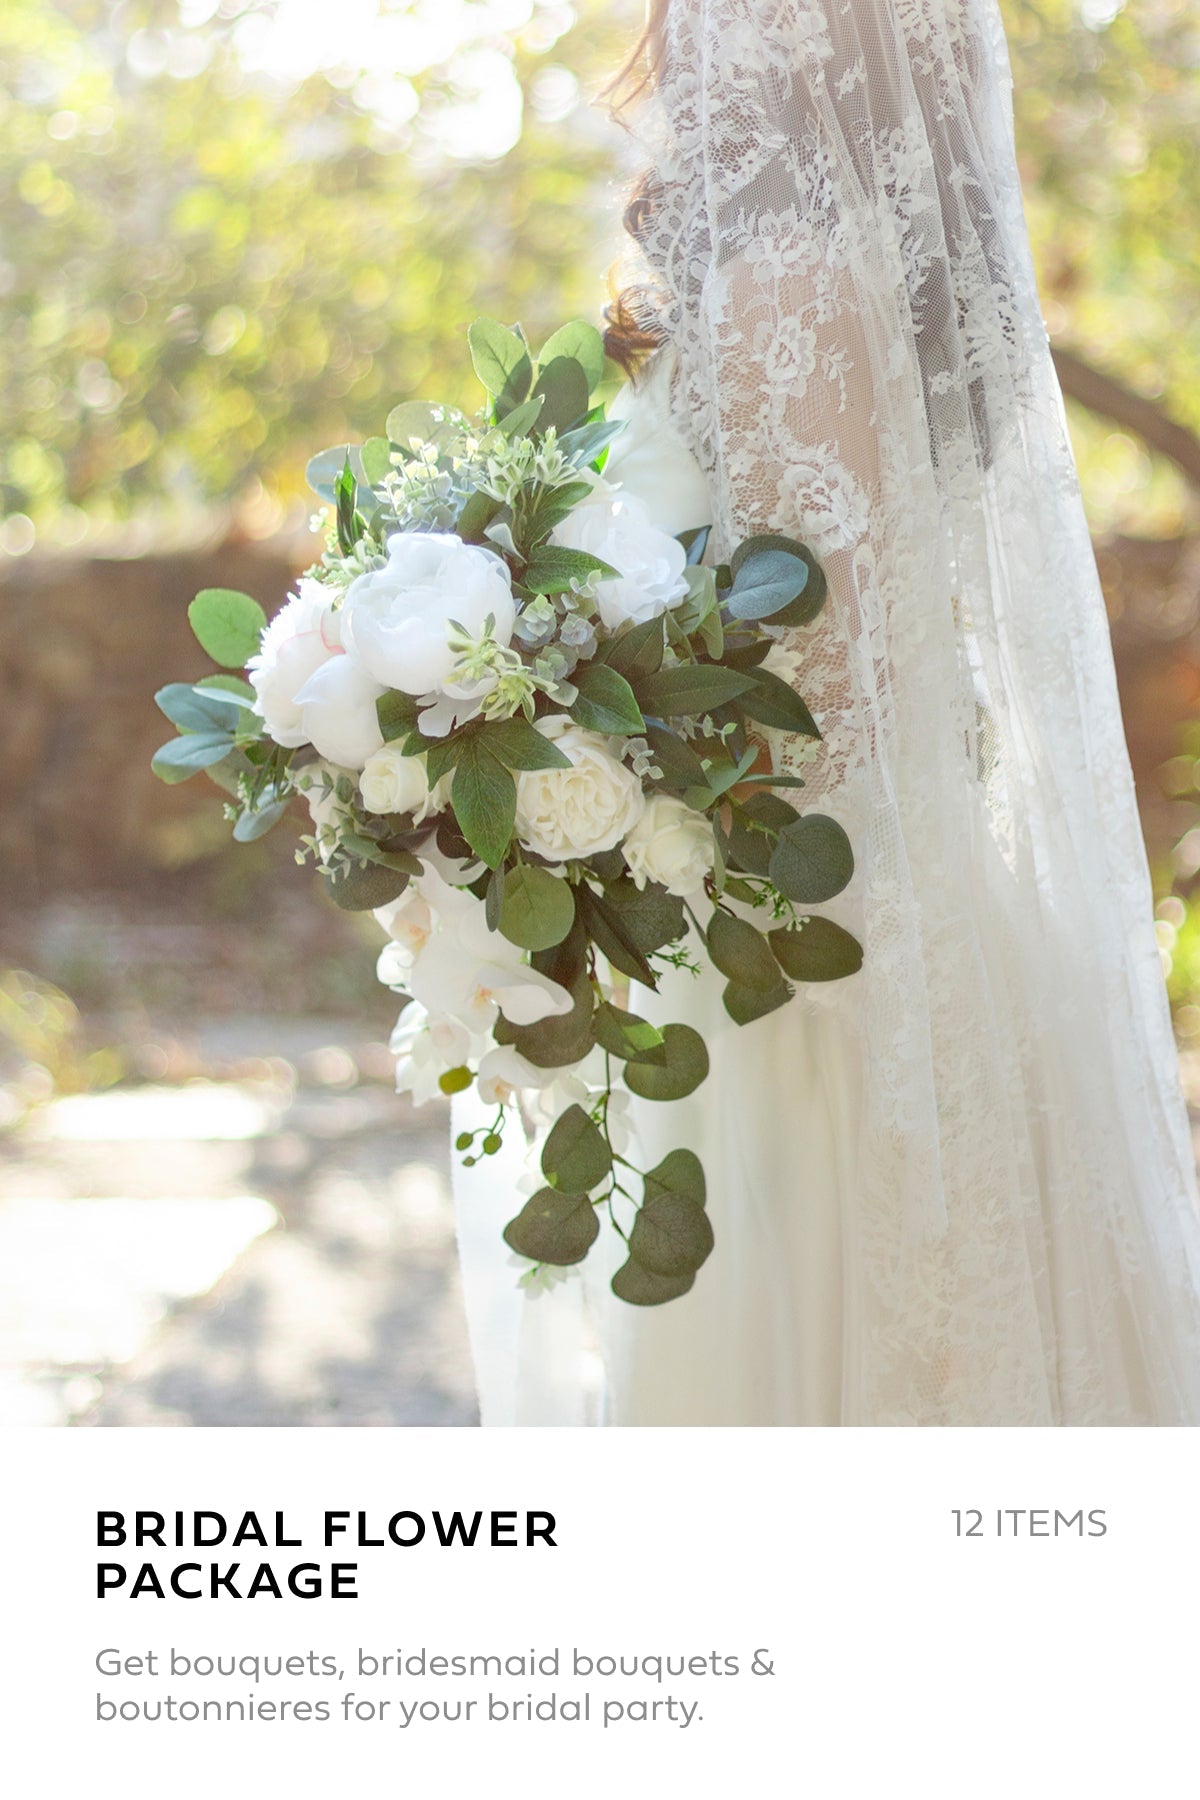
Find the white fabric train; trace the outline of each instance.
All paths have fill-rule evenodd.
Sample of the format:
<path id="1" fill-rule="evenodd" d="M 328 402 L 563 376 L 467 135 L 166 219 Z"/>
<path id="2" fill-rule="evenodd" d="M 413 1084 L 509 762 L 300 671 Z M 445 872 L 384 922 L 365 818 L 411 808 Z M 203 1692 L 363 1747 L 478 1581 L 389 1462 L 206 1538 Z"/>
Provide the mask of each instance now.
<path id="1" fill-rule="evenodd" d="M 649 310 L 674 347 L 631 412 L 661 454 L 668 405 L 712 492 L 717 554 L 754 530 L 782 530 L 814 545 L 831 581 L 826 612 L 788 640 L 796 681 L 824 730 L 803 800 L 843 822 L 859 856 L 855 882 L 828 910 L 864 939 L 863 973 L 742 1030 L 724 1023 L 710 983 L 663 995 L 662 1016 L 703 1021 L 715 1048 L 713 1074 L 691 1100 L 637 1115 L 648 1138 L 697 1147 L 708 1165 L 717 1248 L 686 1299 L 646 1313 L 606 1299 L 593 1277 L 508 1313 L 508 1361 L 487 1328 L 475 1330 L 489 1421 L 901 1425 L 1168 1425 L 1200 1422 L 1200 1242 L 1194 1178 L 1105 618 L 1030 261 L 1012 141 L 1008 59 L 992 0 L 673 0 L 663 70 L 645 125 L 653 182 L 643 248 Z M 578 1345 L 593 1333 L 607 1374 L 603 1411 L 591 1415 Z M 466 1176 L 460 1200 L 494 1232 L 504 1203 Z M 482 1267 L 467 1254 L 469 1301 Z"/>

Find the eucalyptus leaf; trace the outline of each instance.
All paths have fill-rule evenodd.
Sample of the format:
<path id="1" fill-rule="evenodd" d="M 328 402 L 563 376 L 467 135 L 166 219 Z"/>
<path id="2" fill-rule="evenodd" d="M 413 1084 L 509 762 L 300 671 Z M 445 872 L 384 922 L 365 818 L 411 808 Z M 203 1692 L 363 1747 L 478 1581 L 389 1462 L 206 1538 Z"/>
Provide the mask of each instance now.
<path id="1" fill-rule="evenodd" d="M 183 732 L 227 735 L 235 730 L 240 720 L 241 708 L 237 699 L 213 690 L 201 692 L 193 684 L 172 682 L 155 693 L 155 702 L 161 712 Z"/>
<path id="2" fill-rule="evenodd" d="M 762 534 L 744 541 L 733 554 L 729 571 L 732 588 L 726 602 L 734 616 L 750 618 L 770 617 L 773 626 L 794 626 L 809 623 L 820 611 L 826 598 L 826 580 L 819 563 L 809 547 L 784 535 Z M 762 611 L 759 603 L 770 584 L 767 564 L 759 558 L 781 556 L 804 565 L 806 575 L 796 588 L 792 598 L 767 614 Z M 781 574 L 782 565 L 772 565 Z"/>
<path id="3" fill-rule="evenodd" d="M 573 320 L 555 331 L 538 352 L 538 364 L 544 367 L 560 357 L 572 358 L 580 365 L 587 381 L 589 392 L 597 387 L 605 375 L 606 359 L 603 338 L 594 325 L 582 320 Z"/>
<path id="4" fill-rule="evenodd" d="M 473 322 L 468 329 L 468 343 L 475 372 L 488 394 L 497 399 L 503 395 L 511 395 L 513 406 L 524 400 L 532 373 L 532 366 L 524 339 L 492 318 L 482 317 Z M 523 380 L 524 392 L 519 391 Z"/>
<path id="5" fill-rule="evenodd" d="M 408 874 L 373 863 L 362 865 L 349 865 L 335 871 L 323 872 L 328 893 L 340 909 L 353 912 L 368 911 L 388 904 L 405 891 L 409 881 Z"/>
<path id="6" fill-rule="evenodd" d="M 498 928 L 508 940 L 522 949 L 540 951 L 561 943 L 571 929 L 575 914 L 574 892 L 569 882 L 533 865 L 519 865 L 505 876 Z"/>
<path id="7" fill-rule="evenodd" d="M 695 1276 L 692 1272 L 676 1277 L 666 1277 L 655 1274 L 631 1258 L 616 1271 L 610 1285 L 617 1298 L 629 1304 L 643 1306 L 660 1305 L 681 1297 L 694 1286 Z"/>
<path id="8" fill-rule="evenodd" d="M 594 1045 L 593 1026 L 594 993 L 585 971 L 581 969 L 571 986 L 573 1008 L 568 1014 L 550 1016 L 528 1027 L 513 1028 L 502 1019 L 493 1030 L 497 1041 L 512 1043 L 519 1053 L 538 1068 L 559 1068 L 580 1061 Z"/>
<path id="9" fill-rule="evenodd" d="M 587 424 L 558 435 L 559 447 L 575 467 L 583 467 L 593 462 L 624 430 L 626 421 L 622 420 L 602 420 Z"/>
<path id="10" fill-rule="evenodd" d="M 677 941 L 685 934 L 684 900 L 651 882 L 641 889 L 627 876 L 605 885 L 604 900 L 609 910 L 614 913 L 640 949 L 649 953 Z"/>
<path id="11" fill-rule="evenodd" d="M 309 486 L 319 498 L 327 503 L 335 503 L 337 484 L 349 459 L 353 468 L 360 454 L 358 445 L 340 444 L 319 452 L 310 459 L 306 467 L 306 479 Z"/>
<path id="12" fill-rule="evenodd" d="M 706 1184 L 702 1164 L 695 1153 L 685 1147 L 672 1151 L 644 1176 L 644 1192 L 647 1199 L 664 1192 L 678 1192 L 688 1195 L 703 1207 L 706 1203 Z"/>
<path id="13" fill-rule="evenodd" d="M 668 1278 L 693 1275 L 712 1251 L 714 1240 L 712 1225 L 703 1206 L 690 1193 L 656 1192 L 646 1200 L 638 1213 L 629 1236 L 629 1256 L 651 1273 Z"/>
<path id="14" fill-rule="evenodd" d="M 170 784 L 181 782 L 196 773 L 219 763 L 229 755 L 233 747 L 232 738 L 228 733 L 186 733 L 163 745 L 154 755 L 151 766 L 154 773 Z"/>
<path id="15" fill-rule="evenodd" d="M 201 646 L 214 661 L 230 669 L 242 668 L 259 649 L 261 634 L 267 623 L 266 616 L 258 602 L 240 591 L 221 588 L 209 588 L 200 591 L 189 605 L 188 616 L 193 632 Z"/>
<path id="16" fill-rule="evenodd" d="M 709 1063 L 707 1048 L 698 1032 L 683 1024 L 669 1024 L 663 1030 L 662 1062 L 629 1061 L 625 1064 L 624 1079 L 630 1091 L 644 1099 L 666 1102 L 682 1098 L 694 1091 L 708 1075 Z"/>
<path id="17" fill-rule="evenodd" d="M 538 430 L 543 433 L 553 427 L 557 434 L 566 434 L 579 425 L 587 413 L 590 393 L 589 381 L 584 369 L 574 357 L 557 355 L 540 370 L 533 391 L 543 396 L 545 403 L 538 421 Z"/>
<path id="18" fill-rule="evenodd" d="M 594 1024 L 596 1042 L 607 1052 L 624 1060 L 630 1058 L 652 1060 L 664 1043 L 662 1031 L 637 1015 L 606 1002 L 595 1011 Z"/>
<path id="19" fill-rule="evenodd" d="M 727 983 L 723 993 L 723 1003 L 728 1014 L 738 1025 L 745 1026 L 786 1004 L 792 997 L 793 991 L 786 983 L 778 980 L 772 987 L 753 986 L 732 980 Z"/>
<path id="20" fill-rule="evenodd" d="M 801 904 L 820 904 L 832 898 L 846 887 L 853 875 L 854 859 L 850 841 L 844 829 L 835 820 L 819 814 L 809 814 L 784 827 L 779 835 L 768 866 L 769 879 L 790 899 Z"/>
<path id="21" fill-rule="evenodd" d="M 821 981 L 841 979 L 856 973 L 863 964 L 863 947 L 849 932 L 825 917 L 811 917 L 798 926 L 776 929 L 768 934 L 772 950 L 784 972 L 795 981 Z"/>
<path id="22" fill-rule="evenodd" d="M 587 1194 L 610 1174 L 612 1167 L 611 1153 L 603 1135 L 595 1123 L 578 1104 L 567 1108 L 554 1125 L 548 1137 L 541 1156 L 541 1167 L 548 1181 L 560 1191 L 575 1194 Z"/>
<path id="23" fill-rule="evenodd" d="M 367 439 L 361 448 L 360 457 L 363 474 L 368 485 L 374 487 L 382 483 L 393 470 L 391 443 L 387 437 L 374 436 Z"/>
<path id="24" fill-rule="evenodd" d="M 288 811 L 289 798 L 264 800 L 253 809 L 243 810 L 234 824 L 233 837 L 238 842 L 252 842 L 264 836 L 280 822 Z"/>
<path id="25" fill-rule="evenodd" d="M 714 913 L 708 927 L 707 940 L 710 957 L 715 967 L 731 981 L 759 990 L 770 990 L 780 984 L 779 968 L 766 937 L 749 922 L 719 908 Z"/>
<path id="26" fill-rule="evenodd" d="M 516 1253 L 541 1263 L 567 1267 L 583 1260 L 599 1232 L 599 1222 L 594 1208 L 586 1198 L 576 1194 L 561 1192 L 548 1187 L 535 1192 L 519 1214 L 504 1228 L 503 1239 Z"/>

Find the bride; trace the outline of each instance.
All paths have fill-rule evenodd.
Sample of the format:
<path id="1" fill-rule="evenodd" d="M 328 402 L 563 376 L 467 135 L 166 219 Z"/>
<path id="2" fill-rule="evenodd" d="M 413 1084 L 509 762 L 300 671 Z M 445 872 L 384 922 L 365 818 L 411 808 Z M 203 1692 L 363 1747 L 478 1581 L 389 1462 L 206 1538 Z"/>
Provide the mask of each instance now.
<path id="1" fill-rule="evenodd" d="M 783 645 L 823 733 L 803 798 L 846 826 L 859 858 L 855 881 L 830 911 L 864 942 L 864 969 L 740 1030 L 723 1015 L 719 977 L 670 970 L 661 994 L 633 996 L 641 1015 L 694 1022 L 711 1046 L 712 1075 L 692 1099 L 632 1108 L 645 1166 L 679 1142 L 702 1155 L 720 1252 L 669 1308 L 625 1307 L 578 1275 L 544 1295 L 517 1294 L 494 1230 L 520 1170 L 491 1163 L 456 1176 L 466 1292 L 485 1424 L 964 1425 L 1172 1425 L 1200 1423 L 1200 1244 L 1194 1178 L 1100 592 L 1030 263 L 1011 133 L 1007 55 L 994 0 L 651 0 L 641 109 L 649 166 L 627 215 L 641 270 L 613 310 L 609 349 L 635 373 L 614 411 L 627 420 L 605 474 L 647 500 L 671 530 L 712 523 L 715 554 L 753 532 L 782 531 L 811 543 L 825 564 L 831 599 L 816 624 L 787 633 Z"/>

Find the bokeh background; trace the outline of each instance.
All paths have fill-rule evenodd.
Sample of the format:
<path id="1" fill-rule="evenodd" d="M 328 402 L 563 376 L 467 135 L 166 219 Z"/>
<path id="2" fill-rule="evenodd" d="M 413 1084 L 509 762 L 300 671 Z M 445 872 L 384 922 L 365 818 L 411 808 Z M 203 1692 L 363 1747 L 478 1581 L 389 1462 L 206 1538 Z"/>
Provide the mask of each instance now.
<path id="1" fill-rule="evenodd" d="M 370 435 L 396 399 L 418 395 L 476 405 L 461 331 L 481 311 L 541 329 L 601 309 L 634 149 L 594 99 L 638 31 L 638 0 L 4 0 L 0 31 L 0 1417 L 29 1424 L 472 1424 L 474 1409 L 453 1253 L 444 1114 L 396 1100 L 386 1046 L 395 1003 L 374 981 L 375 929 L 333 910 L 284 838 L 233 847 L 211 786 L 160 787 L 148 756 L 169 731 L 150 698 L 163 682 L 207 671 L 186 627 L 185 604 L 200 585 L 243 586 L 273 610 L 315 550 L 303 465 L 323 445 Z M 1200 0 L 1002 0 L 1014 64 L 1017 137 L 1045 313 L 1065 390 L 1112 627 L 1186 1081 L 1200 1099 L 1200 97 Z"/>

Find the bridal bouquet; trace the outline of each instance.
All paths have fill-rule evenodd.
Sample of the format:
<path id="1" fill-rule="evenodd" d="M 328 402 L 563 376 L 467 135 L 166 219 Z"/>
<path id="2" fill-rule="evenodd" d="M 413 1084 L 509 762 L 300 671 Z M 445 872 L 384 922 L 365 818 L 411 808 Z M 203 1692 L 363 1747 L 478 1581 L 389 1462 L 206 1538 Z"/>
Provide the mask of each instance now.
<path id="1" fill-rule="evenodd" d="M 205 769 L 226 791 L 236 840 L 260 837 L 303 795 L 312 819 L 297 855 L 312 858 L 338 906 L 374 912 L 388 935 L 380 977 L 409 998 L 395 1039 L 401 1086 L 418 1100 L 475 1086 L 494 1119 L 456 1140 L 468 1164 L 498 1151 L 515 1102 L 546 1124 L 539 1186 L 503 1232 L 532 1279 L 585 1258 L 607 1217 L 627 1252 L 611 1283 L 620 1299 L 647 1306 L 685 1294 L 713 1245 L 700 1161 L 684 1146 L 646 1172 L 626 1161 L 619 1120 L 625 1093 L 664 1103 L 690 1094 L 709 1072 L 705 1041 L 687 1024 L 652 1025 L 628 1006 L 628 983 L 654 990 L 662 970 L 707 957 L 725 978 L 725 1008 L 743 1026 L 789 1001 L 791 984 L 853 974 L 862 952 L 847 931 L 807 910 L 837 895 L 853 873 L 851 845 L 833 819 L 799 811 L 777 791 L 804 785 L 771 769 L 765 732 L 820 737 L 803 699 L 769 667 L 778 628 L 812 621 L 825 598 L 822 573 L 807 547 L 779 536 L 751 537 L 720 567 L 705 565 L 706 530 L 670 537 L 640 503 L 604 481 L 605 451 L 619 429 L 591 399 L 606 370 L 600 333 L 580 321 L 559 329 L 535 356 L 521 331 L 481 318 L 468 333 L 474 367 L 490 399 L 480 418 L 419 401 L 394 407 L 383 435 L 315 457 L 308 479 L 331 510 L 326 550 L 270 623 L 252 597 L 221 588 L 202 591 L 188 612 L 201 647 L 227 672 L 161 690 L 156 702 L 180 733 L 155 756 L 154 771 L 172 783 Z"/>

